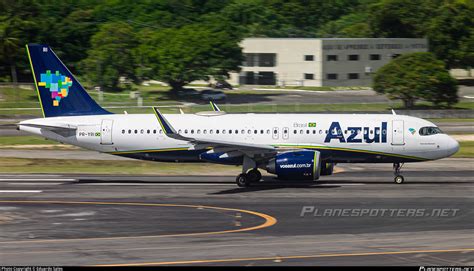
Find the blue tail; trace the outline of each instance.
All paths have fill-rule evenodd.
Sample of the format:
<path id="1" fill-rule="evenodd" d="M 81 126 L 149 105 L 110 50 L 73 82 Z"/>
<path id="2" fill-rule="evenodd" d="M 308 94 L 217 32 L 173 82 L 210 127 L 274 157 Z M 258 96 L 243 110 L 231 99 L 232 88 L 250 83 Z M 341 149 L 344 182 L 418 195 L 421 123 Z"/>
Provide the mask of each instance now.
<path id="1" fill-rule="evenodd" d="M 44 117 L 70 116 L 111 114 L 96 103 L 89 95 L 49 46 L 38 44 L 28 44 L 26 47 L 40 102 Z"/>

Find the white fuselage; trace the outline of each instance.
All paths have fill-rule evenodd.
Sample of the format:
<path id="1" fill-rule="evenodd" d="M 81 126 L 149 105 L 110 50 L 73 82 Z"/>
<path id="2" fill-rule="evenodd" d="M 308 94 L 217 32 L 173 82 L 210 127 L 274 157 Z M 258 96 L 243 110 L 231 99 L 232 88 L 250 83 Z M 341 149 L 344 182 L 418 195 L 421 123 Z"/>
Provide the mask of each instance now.
<path id="1" fill-rule="evenodd" d="M 186 114 L 169 114 L 165 116 L 179 134 L 193 138 L 219 140 L 230 142 L 273 145 L 282 148 L 305 148 L 321 150 L 323 154 L 323 159 L 335 162 L 392 162 L 396 160 L 402 162 L 430 160 L 447 157 L 455 153 L 459 147 L 458 143 L 446 134 L 420 135 L 419 130 L 423 127 L 436 127 L 432 122 L 410 116 L 381 114 L 248 114 L 210 114 L 206 115 Z M 42 136 L 46 138 L 96 151 L 142 159 L 164 161 L 199 161 L 198 150 L 189 142 L 173 139 L 164 134 L 154 114 L 112 114 L 85 116 L 41 118 L 24 121 L 19 124 L 20 130 Z M 53 125 L 69 125 L 76 129 L 58 131 L 28 126 L 21 124 Z"/>

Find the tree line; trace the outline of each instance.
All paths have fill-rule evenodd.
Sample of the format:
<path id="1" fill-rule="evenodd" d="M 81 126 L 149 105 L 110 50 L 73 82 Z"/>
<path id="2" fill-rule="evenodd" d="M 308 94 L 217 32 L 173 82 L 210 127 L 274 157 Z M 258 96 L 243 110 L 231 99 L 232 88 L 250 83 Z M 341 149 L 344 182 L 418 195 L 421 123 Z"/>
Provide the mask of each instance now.
<path id="1" fill-rule="evenodd" d="M 470 0 L 235 0 L 107 0 L 100 1 L 87 0 L 0 0 L 0 81 L 32 81 L 24 46 L 28 43 L 42 43 L 49 44 L 74 73 L 84 80 L 112 91 L 121 90 L 120 78 L 125 77 L 136 83 L 149 79 L 157 79 L 168 83 L 175 90 L 194 80 L 207 80 L 211 76 L 215 78 L 225 78 L 231 71 L 238 71 L 243 58 L 239 42 L 246 37 L 355 37 L 428 38 L 431 52 L 448 68 L 467 68 L 474 64 L 474 1 Z"/>

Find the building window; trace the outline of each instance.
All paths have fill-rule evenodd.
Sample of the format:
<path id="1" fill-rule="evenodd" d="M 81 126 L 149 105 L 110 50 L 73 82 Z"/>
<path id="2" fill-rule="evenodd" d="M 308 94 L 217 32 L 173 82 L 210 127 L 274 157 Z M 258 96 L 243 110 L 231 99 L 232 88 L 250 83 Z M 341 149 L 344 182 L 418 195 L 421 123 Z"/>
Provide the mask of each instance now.
<path id="1" fill-rule="evenodd" d="M 353 55 L 355 54 L 351 55 L 348 55 L 348 60 L 351 61 L 358 61 L 359 59 L 359 55 Z"/>
<path id="2" fill-rule="evenodd" d="M 394 59 L 400 56 L 400 54 L 393 54 L 391 55 L 392 59 Z"/>
<path id="3" fill-rule="evenodd" d="M 337 80 L 338 78 L 338 74 L 333 73 L 329 73 L 328 75 L 327 73 L 327 79 L 330 80 Z"/>
<path id="4" fill-rule="evenodd" d="M 251 67 L 255 66 L 256 62 L 256 54 L 249 53 L 245 53 L 244 55 L 243 53 L 244 59 L 244 61 L 242 65 L 247 67 Z"/>
<path id="5" fill-rule="evenodd" d="M 314 74 L 310 73 L 305 73 L 304 75 L 304 79 L 309 80 L 314 80 Z"/>
<path id="6" fill-rule="evenodd" d="M 371 59 L 369 60 L 379 60 L 381 59 L 381 55 L 379 54 L 370 54 L 369 58 Z"/>
<path id="7" fill-rule="evenodd" d="M 348 75 L 348 79 L 359 79 L 359 74 L 357 73 L 349 73 Z"/>
<path id="8" fill-rule="evenodd" d="M 305 61 L 314 61 L 314 55 L 305 55 L 304 58 Z"/>
<path id="9" fill-rule="evenodd" d="M 274 67 L 276 62 L 276 54 L 272 53 L 260 53 L 262 54 L 258 54 L 259 60 L 259 65 L 257 66 L 264 67 Z"/>
<path id="10" fill-rule="evenodd" d="M 327 55 L 327 61 L 337 61 L 338 60 L 338 56 L 336 55 Z"/>

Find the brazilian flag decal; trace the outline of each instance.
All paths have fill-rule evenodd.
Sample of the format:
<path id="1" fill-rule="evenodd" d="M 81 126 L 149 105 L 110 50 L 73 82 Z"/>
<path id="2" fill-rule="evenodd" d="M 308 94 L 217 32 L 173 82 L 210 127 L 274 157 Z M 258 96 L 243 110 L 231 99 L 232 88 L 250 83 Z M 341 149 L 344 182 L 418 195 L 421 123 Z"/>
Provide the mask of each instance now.
<path id="1" fill-rule="evenodd" d="M 310 122 L 309 124 L 308 122 L 308 127 L 316 127 L 316 123 L 314 122 Z"/>

